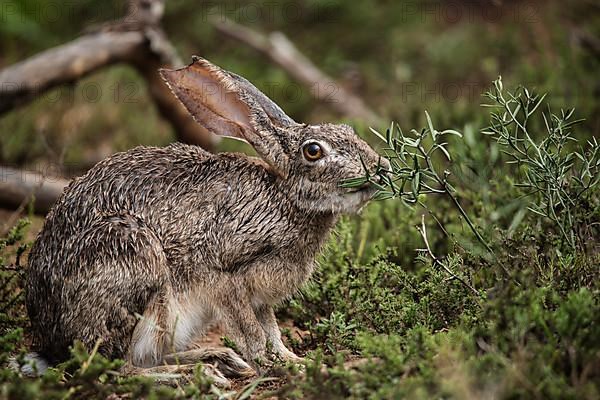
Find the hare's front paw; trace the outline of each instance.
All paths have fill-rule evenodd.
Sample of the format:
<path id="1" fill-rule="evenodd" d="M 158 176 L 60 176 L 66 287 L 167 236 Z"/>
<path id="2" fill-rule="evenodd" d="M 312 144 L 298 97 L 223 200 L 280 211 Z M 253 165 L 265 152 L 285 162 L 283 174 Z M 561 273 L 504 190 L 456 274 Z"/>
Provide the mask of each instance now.
<path id="1" fill-rule="evenodd" d="M 247 347 L 241 351 L 243 357 L 259 375 L 272 366 L 268 357 L 268 353 L 265 346 L 258 346 L 256 342 L 256 345 Z"/>
<path id="2" fill-rule="evenodd" d="M 285 347 L 281 347 L 283 348 L 278 349 L 275 354 L 282 360 L 297 363 L 302 363 L 304 360 L 304 358 L 298 356 L 294 353 Z"/>
<path id="3" fill-rule="evenodd" d="M 304 358 L 297 356 L 296 354 L 284 347 L 285 348 L 274 350 L 271 354 L 273 362 L 271 364 L 271 368 L 265 372 L 266 375 L 279 377 L 288 376 L 290 372 L 294 375 L 298 373 L 303 373 L 305 370 Z"/>
<path id="4" fill-rule="evenodd" d="M 275 364 L 273 360 L 266 357 L 255 357 L 250 363 L 257 373 L 258 375 L 265 376 L 271 375 L 270 370 L 271 372 Z"/>

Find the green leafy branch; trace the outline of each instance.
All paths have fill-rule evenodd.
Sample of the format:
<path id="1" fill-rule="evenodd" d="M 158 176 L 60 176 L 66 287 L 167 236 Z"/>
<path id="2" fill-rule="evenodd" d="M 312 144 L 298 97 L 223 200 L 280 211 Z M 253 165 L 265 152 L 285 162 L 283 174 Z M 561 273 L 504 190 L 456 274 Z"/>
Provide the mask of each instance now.
<path id="1" fill-rule="evenodd" d="M 577 229 L 587 218 L 584 208 L 586 197 L 600 181 L 600 147 L 595 137 L 588 141 L 585 149 L 581 145 L 578 151 L 571 151 L 569 144 L 578 142 L 572 135 L 572 127 L 583 120 L 573 119 L 574 109 L 561 110 L 560 114 L 553 114 L 549 108 L 541 114 L 545 131 L 542 141 L 536 142 L 530 128 L 533 116 L 543 103 L 546 95 L 537 95 L 522 86 L 512 92 L 504 91 L 501 77 L 493 82 L 493 88 L 484 95 L 493 102 L 484 106 L 493 108 L 490 125 L 483 133 L 493 136 L 502 148 L 503 153 L 510 157 L 509 163 L 517 164 L 523 173 L 521 181 L 516 185 L 524 190 L 525 195 L 533 198 L 527 209 L 538 215 L 549 219 L 556 225 L 566 243 L 573 249 L 583 240 L 577 237 Z"/>
<path id="2" fill-rule="evenodd" d="M 451 157 L 446 147 L 448 143 L 446 140 L 448 136 L 462 137 L 461 133 L 454 130 L 446 130 L 440 131 L 434 128 L 431 118 L 426 111 L 427 127 L 419 131 L 413 129 L 408 133 L 404 133 L 400 127 L 392 123 L 384 135 L 371 128 L 372 132 L 387 145 L 383 150 L 386 158 L 390 161 L 391 170 L 387 170 L 380 165 L 375 174 L 369 173 L 368 168 L 364 166 L 365 176 L 348 180 L 342 185 L 347 188 L 358 187 L 368 182 L 377 187 L 378 191 L 374 197 L 379 200 L 391 198 L 398 198 L 408 205 L 420 204 L 424 206 L 422 200 L 424 195 L 433 194 L 438 194 L 447 196 L 463 218 L 477 239 L 489 252 L 493 251 L 479 232 L 457 198 L 455 189 L 448 180 L 450 174 L 449 170 L 436 168 L 432 159 L 440 153 L 447 161 L 451 161 Z"/>

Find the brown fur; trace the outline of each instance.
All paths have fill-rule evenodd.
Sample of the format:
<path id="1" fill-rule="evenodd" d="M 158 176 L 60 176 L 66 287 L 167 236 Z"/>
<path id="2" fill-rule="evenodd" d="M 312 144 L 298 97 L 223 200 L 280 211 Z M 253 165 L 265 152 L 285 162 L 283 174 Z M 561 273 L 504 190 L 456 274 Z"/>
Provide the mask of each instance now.
<path id="1" fill-rule="evenodd" d="M 43 355 L 58 360 L 66 358 L 68 345 L 79 339 L 90 349 L 100 339 L 100 353 L 110 357 L 128 357 L 133 365 L 149 367 L 164 363 L 168 353 L 186 351 L 191 342 L 214 322 L 220 322 L 248 362 L 265 357 L 268 340 L 276 353 L 291 360 L 296 356 L 283 346 L 272 306 L 294 293 L 309 278 L 315 267 L 315 258 L 340 214 L 356 212 L 373 194 L 372 187 L 353 192 L 338 186 L 343 180 L 364 174 L 361 159 L 374 171 L 378 162 L 386 163 L 346 125 L 309 125 L 296 123 L 248 81 L 197 58 L 192 65 L 180 70 L 162 72 L 169 85 L 198 121 L 218 133 L 249 141 L 263 161 L 240 154 L 211 154 L 197 147 L 177 143 L 164 148 L 140 147 L 114 155 L 96 165 L 87 174 L 73 181 L 49 214 L 30 255 L 26 297 L 35 343 Z M 324 158 L 311 163 L 302 156 L 302 145 L 308 141 L 317 141 L 327 150 Z M 217 90 L 207 90 L 205 84 L 216 85 Z"/>

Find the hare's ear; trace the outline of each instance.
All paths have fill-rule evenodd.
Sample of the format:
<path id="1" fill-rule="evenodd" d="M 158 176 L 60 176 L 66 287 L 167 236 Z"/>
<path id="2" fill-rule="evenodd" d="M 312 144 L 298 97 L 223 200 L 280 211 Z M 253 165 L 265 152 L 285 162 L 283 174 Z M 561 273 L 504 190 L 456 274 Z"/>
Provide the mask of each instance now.
<path id="1" fill-rule="evenodd" d="M 287 177 L 289 157 L 285 152 L 287 137 L 285 128 L 297 124 L 265 95 L 245 79 L 222 69 L 199 57 L 194 57 L 192 64 L 177 70 L 160 70 L 161 75 L 173 92 L 192 115 L 196 121 L 215 134 L 236 138 L 247 142 L 254 147 L 258 154 L 282 175 Z"/>

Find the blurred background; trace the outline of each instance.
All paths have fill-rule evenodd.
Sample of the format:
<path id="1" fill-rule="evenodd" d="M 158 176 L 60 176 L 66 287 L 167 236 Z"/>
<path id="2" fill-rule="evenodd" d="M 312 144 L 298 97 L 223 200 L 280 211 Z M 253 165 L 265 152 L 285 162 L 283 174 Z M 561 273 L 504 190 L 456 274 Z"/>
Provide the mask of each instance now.
<path id="1" fill-rule="evenodd" d="M 463 130 L 466 126 L 475 130 L 487 123 L 487 114 L 481 112 L 482 94 L 499 74 L 507 87 L 520 85 L 551 93 L 551 102 L 558 107 L 576 107 L 578 115 L 586 118 L 582 132 L 597 135 L 599 128 L 600 3 L 592 0 L 544 1 L 495 0 L 437 1 L 358 1 L 328 0 L 202 1 L 172 0 L 166 2 L 159 24 L 182 61 L 188 63 L 195 53 L 247 78 L 276 101 L 296 120 L 305 122 L 344 121 L 352 123 L 362 136 L 369 137 L 368 125 L 383 129 L 393 120 L 407 129 L 423 127 L 425 120 L 423 111 L 427 109 L 440 127 Z M 164 145 L 177 139 L 174 128 L 161 117 L 149 93 L 147 81 L 127 63 L 117 63 L 100 69 L 68 85 L 60 85 L 35 100 L 0 115 L 0 164 L 41 171 L 50 163 L 64 175 L 78 175 L 107 155 L 139 145 Z M 127 14 L 127 1 L 3 0 L 0 12 L 0 69 L 53 47 L 63 45 L 83 35 L 99 31 Z M 227 20 L 266 37 L 279 31 L 329 80 L 330 84 L 301 82 L 266 55 L 220 31 L 214 26 Z M 336 104 L 340 93 L 354 94 L 376 118 L 371 119 L 340 113 Z M 222 140 L 215 150 L 238 149 L 240 145 Z"/>

